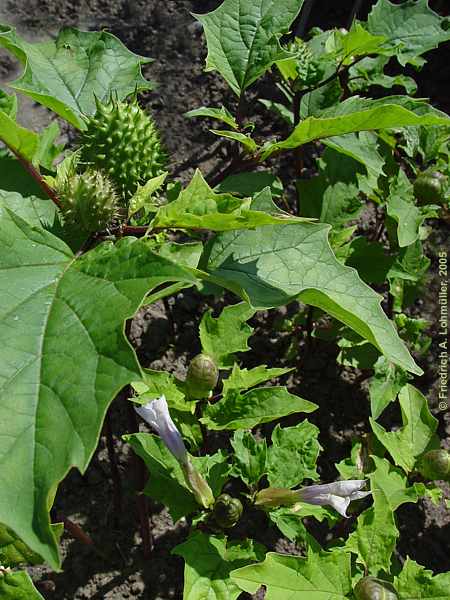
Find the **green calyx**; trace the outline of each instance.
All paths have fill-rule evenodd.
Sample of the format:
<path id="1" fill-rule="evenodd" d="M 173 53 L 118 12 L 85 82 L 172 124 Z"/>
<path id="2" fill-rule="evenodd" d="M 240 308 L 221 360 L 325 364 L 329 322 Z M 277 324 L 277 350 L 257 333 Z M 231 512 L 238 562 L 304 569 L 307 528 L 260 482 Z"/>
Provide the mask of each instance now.
<path id="1" fill-rule="evenodd" d="M 441 480 L 450 481 L 450 455 L 445 449 L 437 449 L 426 452 L 419 460 L 418 465 L 418 470 L 423 477 L 430 480 Z"/>
<path id="2" fill-rule="evenodd" d="M 60 206 L 65 226 L 89 233 L 102 231 L 115 222 L 119 218 L 118 196 L 110 180 L 103 173 L 89 168 L 82 174 L 71 174 L 62 181 L 56 190 L 60 201 Z"/>
<path id="3" fill-rule="evenodd" d="M 356 600 L 398 600 L 398 596 L 394 588 L 390 583 L 372 576 L 367 576 L 359 580 L 353 591 Z"/>
<path id="4" fill-rule="evenodd" d="M 106 104 L 97 101 L 97 111 L 93 117 L 86 119 L 86 129 L 80 134 L 81 161 L 88 165 L 94 166 L 107 174 L 114 184 L 124 203 L 126 203 L 136 191 L 138 186 L 159 175 L 163 172 L 167 161 L 167 157 L 162 147 L 158 130 L 151 116 L 139 107 L 136 101 L 130 103 L 113 100 Z"/>
<path id="5" fill-rule="evenodd" d="M 186 379 L 186 388 L 190 397 L 194 399 L 200 399 L 207 398 L 212 390 L 216 387 L 219 373 L 218 369 L 213 359 L 209 356 L 205 354 L 198 354 L 191 362 L 188 368 Z"/>
<path id="6" fill-rule="evenodd" d="M 420 173 L 414 183 L 414 194 L 420 204 L 441 204 L 444 202 L 447 185 L 447 177 L 438 171 L 426 171 L 421 173 Z"/>
<path id="7" fill-rule="evenodd" d="M 229 494 L 223 493 L 215 501 L 213 509 L 213 514 L 215 522 L 222 528 L 231 528 L 238 522 L 242 514 L 243 510 L 242 504 L 239 499 L 231 496 Z"/>

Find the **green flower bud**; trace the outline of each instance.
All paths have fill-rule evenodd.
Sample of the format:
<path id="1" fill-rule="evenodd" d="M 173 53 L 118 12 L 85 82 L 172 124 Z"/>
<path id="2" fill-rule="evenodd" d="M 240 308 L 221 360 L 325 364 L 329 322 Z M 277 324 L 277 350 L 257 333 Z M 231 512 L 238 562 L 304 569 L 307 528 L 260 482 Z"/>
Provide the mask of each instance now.
<path id="1" fill-rule="evenodd" d="M 198 354 L 191 362 L 188 369 L 186 379 L 186 386 L 189 396 L 194 399 L 199 399 L 208 398 L 210 391 L 214 389 L 217 384 L 219 372 L 215 363 L 211 357 L 205 354 Z"/>
<path id="2" fill-rule="evenodd" d="M 438 171 L 427 171 L 419 174 L 414 184 L 414 194 L 420 204 L 442 204 L 444 200 L 445 192 L 447 185 L 447 177 Z"/>
<path id="3" fill-rule="evenodd" d="M 371 576 L 367 576 L 359 580 L 353 591 L 355 596 L 356 600 L 398 600 L 398 596 L 393 586 L 388 582 Z"/>
<path id="4" fill-rule="evenodd" d="M 118 197 L 110 180 L 100 171 L 89 169 L 83 174 L 71 174 L 60 183 L 56 190 L 61 204 L 61 212 L 66 226 L 90 233 L 104 230 L 107 226 L 112 224 L 119 218 Z"/>
<path id="5" fill-rule="evenodd" d="M 229 528 L 234 526 L 239 520 L 242 514 L 243 509 L 242 504 L 239 499 L 232 497 L 225 493 L 222 494 L 216 499 L 213 510 L 214 519 L 219 526 L 223 528 Z"/>
<path id="6" fill-rule="evenodd" d="M 429 451 L 422 455 L 418 462 L 418 469 L 421 475 L 427 479 L 434 480 L 443 480 L 450 481 L 450 455 L 445 449 L 437 449 Z"/>

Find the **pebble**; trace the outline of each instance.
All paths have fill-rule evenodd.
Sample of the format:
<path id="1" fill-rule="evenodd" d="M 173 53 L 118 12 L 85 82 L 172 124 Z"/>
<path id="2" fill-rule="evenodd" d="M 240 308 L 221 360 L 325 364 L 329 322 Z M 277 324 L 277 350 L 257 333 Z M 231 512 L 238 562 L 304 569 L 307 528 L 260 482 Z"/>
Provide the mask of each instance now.
<path id="1" fill-rule="evenodd" d="M 131 593 L 134 595 L 138 595 L 144 592 L 145 589 L 145 585 L 143 581 L 137 581 L 133 583 L 131 587 Z"/>

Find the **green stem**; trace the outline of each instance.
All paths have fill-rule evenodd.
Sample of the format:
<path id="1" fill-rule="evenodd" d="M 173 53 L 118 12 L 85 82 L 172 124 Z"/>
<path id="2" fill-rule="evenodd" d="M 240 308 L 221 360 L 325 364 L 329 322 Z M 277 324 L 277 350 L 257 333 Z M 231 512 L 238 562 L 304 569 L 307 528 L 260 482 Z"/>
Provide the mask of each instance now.
<path id="1" fill-rule="evenodd" d="M 18 160 L 24 168 L 32 177 L 58 208 L 61 208 L 61 204 L 59 199 L 55 191 L 46 183 L 37 169 L 14 149 L 10 145 L 8 147 Z"/>

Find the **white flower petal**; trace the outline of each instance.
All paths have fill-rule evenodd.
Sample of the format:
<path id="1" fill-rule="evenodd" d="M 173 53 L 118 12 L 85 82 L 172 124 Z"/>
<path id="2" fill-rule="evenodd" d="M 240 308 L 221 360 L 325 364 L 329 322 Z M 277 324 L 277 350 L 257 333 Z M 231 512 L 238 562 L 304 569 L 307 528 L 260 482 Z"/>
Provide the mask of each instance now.
<path id="1" fill-rule="evenodd" d="M 158 433 L 170 451 L 176 459 L 184 464 L 187 460 L 187 452 L 183 441 L 181 435 L 172 420 L 169 411 L 166 399 L 163 394 L 161 397 L 153 400 L 143 406 L 135 407 L 136 412 Z"/>
<path id="2" fill-rule="evenodd" d="M 345 498 L 340 496 L 332 496 L 327 504 L 331 505 L 336 511 L 344 517 L 347 518 L 348 516 L 346 512 L 348 507 L 350 503 L 350 497 Z"/>
<path id="3" fill-rule="evenodd" d="M 314 485 L 298 490 L 298 497 L 300 501 L 315 505 L 329 505 L 339 512 L 342 516 L 347 517 L 346 511 L 351 501 L 365 497 L 371 493 L 370 491 L 360 491 L 366 484 L 366 480 L 348 480 L 319 485 Z"/>

